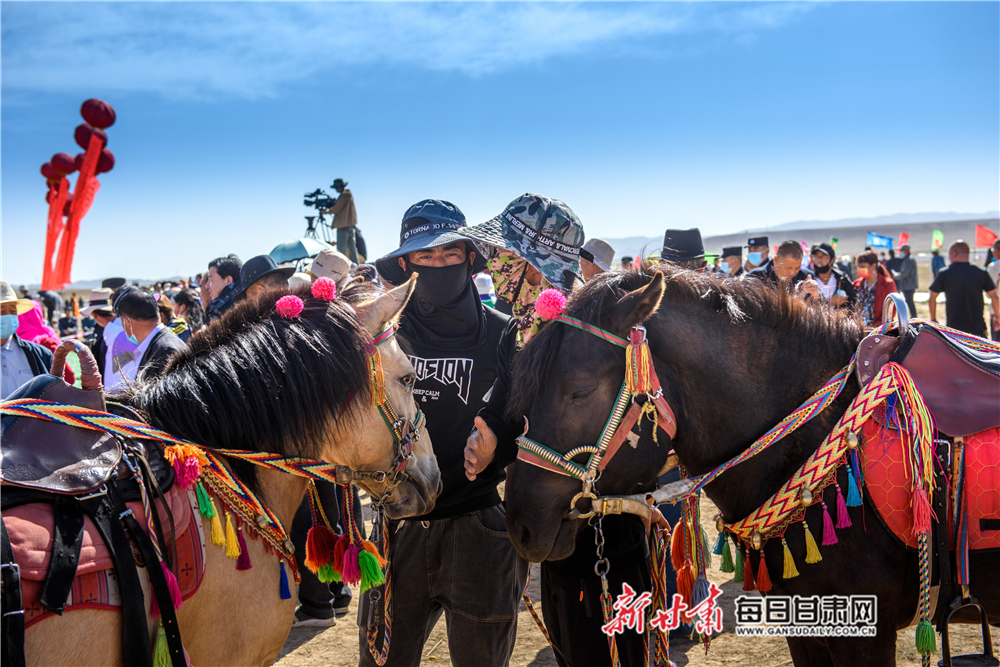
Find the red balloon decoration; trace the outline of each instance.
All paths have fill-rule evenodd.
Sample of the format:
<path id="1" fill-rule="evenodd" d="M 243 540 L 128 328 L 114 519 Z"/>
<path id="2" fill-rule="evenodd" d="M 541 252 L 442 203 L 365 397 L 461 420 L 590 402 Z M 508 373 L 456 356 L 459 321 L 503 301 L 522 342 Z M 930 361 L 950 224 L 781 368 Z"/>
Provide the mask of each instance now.
<path id="1" fill-rule="evenodd" d="M 95 175 L 108 172 L 112 170 L 115 163 L 115 159 L 112 152 L 105 148 L 101 151 L 95 171 Z"/>
<path id="2" fill-rule="evenodd" d="M 56 153 L 49 162 L 56 171 L 63 175 L 68 175 L 78 170 L 73 157 L 66 153 Z"/>
<path id="3" fill-rule="evenodd" d="M 67 193 L 67 196 L 65 204 L 63 208 L 63 216 L 69 216 L 70 214 L 71 206 L 73 197 L 73 193 Z"/>
<path id="4" fill-rule="evenodd" d="M 95 133 L 102 139 L 102 148 L 107 147 L 107 135 L 103 130 L 95 129 L 86 123 L 77 126 L 74 132 L 74 139 L 79 146 L 85 150 L 88 148 L 91 135 Z"/>
<path id="5" fill-rule="evenodd" d="M 49 181 L 53 181 L 58 182 L 62 178 L 62 174 L 58 171 L 55 168 L 52 164 L 47 162 L 41 166 L 41 174 Z"/>
<path id="6" fill-rule="evenodd" d="M 111 105 L 99 99 L 88 99 L 83 104 L 81 108 L 81 115 L 87 123 L 96 128 L 103 129 L 109 127 L 114 124 L 116 117 L 115 111 Z"/>
<path id="7" fill-rule="evenodd" d="M 84 160 L 86 156 L 86 152 L 81 152 L 75 156 L 74 160 L 75 168 L 78 170 L 82 168 Z"/>

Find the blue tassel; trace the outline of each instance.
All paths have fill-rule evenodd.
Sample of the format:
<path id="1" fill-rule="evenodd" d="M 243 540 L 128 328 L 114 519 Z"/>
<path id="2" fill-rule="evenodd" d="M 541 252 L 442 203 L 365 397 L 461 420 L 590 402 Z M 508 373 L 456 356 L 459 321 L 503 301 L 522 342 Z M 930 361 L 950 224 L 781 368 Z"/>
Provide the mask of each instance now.
<path id="1" fill-rule="evenodd" d="M 850 451 L 850 457 L 849 461 L 852 465 L 852 467 L 859 485 L 864 485 L 864 476 L 859 457 L 858 448 Z"/>
<path id="2" fill-rule="evenodd" d="M 691 600 L 693 608 L 709 597 L 710 591 L 710 585 L 706 578 L 702 575 L 695 580 L 692 590 Z"/>
<path id="3" fill-rule="evenodd" d="M 852 507 L 862 506 L 862 501 L 858 486 L 850 464 L 847 465 L 848 487 L 848 492 L 846 500 L 847 506 Z"/>
<path id="4" fill-rule="evenodd" d="M 722 555 L 723 551 L 723 547 L 725 542 L 725 536 L 723 532 L 719 532 L 718 535 L 717 540 L 713 548 L 713 553 L 716 555 Z"/>
<path id="5" fill-rule="evenodd" d="M 283 601 L 291 598 L 291 593 L 285 567 L 285 563 L 281 560 L 280 565 L 280 597 Z"/>

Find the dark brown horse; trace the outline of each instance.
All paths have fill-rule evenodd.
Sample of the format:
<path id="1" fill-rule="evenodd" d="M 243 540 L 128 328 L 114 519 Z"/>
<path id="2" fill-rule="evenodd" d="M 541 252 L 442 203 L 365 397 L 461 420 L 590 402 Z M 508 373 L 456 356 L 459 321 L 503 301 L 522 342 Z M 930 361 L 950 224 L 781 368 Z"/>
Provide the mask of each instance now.
<path id="1" fill-rule="evenodd" d="M 846 365 L 864 335 L 860 322 L 845 313 L 830 313 L 758 281 L 723 279 L 667 267 L 601 275 L 571 296 L 565 313 L 624 337 L 633 325 L 645 322 L 656 371 L 678 422 L 673 441 L 661 430 L 656 444 L 645 420 L 636 447 L 622 446 L 596 484 L 602 496 L 651 492 L 672 448 L 692 476 L 706 473 L 740 453 L 798 406 Z M 838 533 L 840 544 L 824 548 L 821 563 L 800 567 L 800 576 L 787 580 L 772 575 L 772 595 L 876 595 L 879 601 L 876 638 L 788 638 L 788 645 L 796 666 L 894 665 L 897 630 L 915 623 L 918 588 L 917 553 L 899 544 L 867 506 L 850 508 L 853 526 Z M 530 418 L 530 437 L 560 453 L 597 442 L 625 374 L 625 356 L 620 348 L 566 324 L 550 323 L 534 337 L 515 361 L 512 416 Z M 580 481 L 518 461 L 507 484 L 507 527 L 518 553 L 531 561 L 558 560 L 570 555 L 583 520 L 567 518 L 570 501 L 581 489 Z M 729 522 L 741 520 L 771 497 L 814 452 L 860 389 L 853 378 L 830 408 L 762 453 L 727 471 L 704 488 Z M 1000 561 L 995 554 L 970 553 L 971 588 L 995 623 L 1000 617 Z M 782 573 L 783 552 L 780 540 L 769 540 L 762 551 L 771 573 Z M 789 531 L 787 539 L 793 553 L 805 553 L 804 532 Z M 819 503 L 807 510 L 807 522 L 822 526 Z M 839 469 L 839 485 L 847 489 L 844 467 Z M 758 554 L 751 551 L 752 566 L 759 567 Z"/>

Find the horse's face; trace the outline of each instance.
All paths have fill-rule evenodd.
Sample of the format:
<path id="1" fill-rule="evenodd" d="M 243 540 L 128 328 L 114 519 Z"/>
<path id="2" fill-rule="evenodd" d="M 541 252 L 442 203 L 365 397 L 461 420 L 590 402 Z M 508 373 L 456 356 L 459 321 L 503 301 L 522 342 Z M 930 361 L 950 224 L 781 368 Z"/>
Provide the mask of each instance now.
<path id="1" fill-rule="evenodd" d="M 590 334 L 562 324 L 551 324 L 564 327 L 563 338 L 548 375 L 542 381 L 528 414 L 529 437 L 558 452 L 564 453 L 578 447 L 597 443 L 624 380 L 625 366 L 624 350 Z M 507 528 L 516 549 L 526 559 L 536 562 L 567 558 L 574 550 L 576 536 L 586 519 L 568 519 L 571 501 L 582 489 L 582 482 L 518 460 L 506 484 Z M 644 420 L 632 429 L 639 437 L 635 445 L 624 444 L 597 480 L 595 493 L 599 495 L 633 494 L 651 488 L 658 472 L 666 462 L 670 439 L 661 429 L 657 442 L 653 442 L 651 422 Z M 622 336 L 632 325 L 642 322 L 654 312 L 662 294 L 662 280 L 655 281 L 621 299 L 615 309 L 613 332 Z M 583 514 L 590 510 L 589 501 L 582 499 L 576 505 Z M 579 454 L 573 461 L 585 465 L 589 454 Z"/>
<path id="2" fill-rule="evenodd" d="M 384 483 L 364 482 L 359 483 L 374 499 L 385 498 L 384 505 L 387 515 L 394 519 L 420 515 L 431 511 L 442 488 L 440 473 L 426 427 L 421 427 L 413 446 L 413 453 L 406 468 L 406 480 L 389 490 Z M 346 465 L 359 470 L 392 470 L 397 452 L 392 432 L 377 409 L 366 404 L 355 420 L 351 420 L 349 438 L 340 437 L 339 458 Z M 379 346 L 386 396 L 399 418 L 413 423 L 417 421 L 418 408 L 412 394 L 415 377 L 414 369 L 393 336 Z M 356 312 L 369 333 L 374 336 L 396 321 L 413 291 L 416 275 L 407 283 L 384 294 L 372 301 L 355 307 Z"/>

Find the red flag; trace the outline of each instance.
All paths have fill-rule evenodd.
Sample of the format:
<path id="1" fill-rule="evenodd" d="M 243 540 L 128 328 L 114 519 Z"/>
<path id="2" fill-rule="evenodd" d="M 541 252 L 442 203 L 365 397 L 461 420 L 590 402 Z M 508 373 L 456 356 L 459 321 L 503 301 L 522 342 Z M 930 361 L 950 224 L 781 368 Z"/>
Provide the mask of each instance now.
<path id="1" fill-rule="evenodd" d="M 70 212 L 60 247 L 55 271 L 56 275 L 56 282 L 64 285 L 71 282 L 71 272 L 76 242 L 79 231 L 80 222 L 90 207 L 99 185 L 94 175 L 99 157 L 102 149 L 102 141 L 99 135 L 94 131 L 91 135 L 85 158 L 79 171 Z"/>
<path id="2" fill-rule="evenodd" d="M 994 232 L 986 227 L 977 224 L 976 229 L 975 247 L 990 247 L 998 238 L 998 234 Z"/>
<path id="3" fill-rule="evenodd" d="M 69 188 L 68 178 L 62 177 L 58 186 L 50 186 L 50 203 L 46 236 L 46 241 L 41 290 L 54 290 L 62 287 L 56 280 L 56 272 L 53 268 L 53 260 L 58 239 L 64 228 L 63 211 L 66 201 Z"/>
<path id="4" fill-rule="evenodd" d="M 901 247 L 904 245 L 908 245 L 910 234 L 908 233 L 900 233 L 898 246 Z"/>

